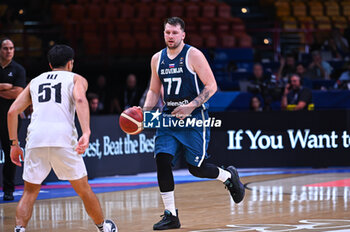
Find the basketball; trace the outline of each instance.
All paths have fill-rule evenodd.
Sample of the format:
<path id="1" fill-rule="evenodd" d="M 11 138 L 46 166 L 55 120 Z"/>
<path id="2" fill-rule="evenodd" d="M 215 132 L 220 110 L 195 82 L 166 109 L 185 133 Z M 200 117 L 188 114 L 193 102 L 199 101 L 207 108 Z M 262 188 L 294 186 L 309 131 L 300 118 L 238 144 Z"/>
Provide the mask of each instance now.
<path id="1" fill-rule="evenodd" d="M 142 110 L 138 107 L 134 106 L 134 107 L 124 110 L 120 116 L 119 120 L 119 124 L 121 128 L 125 133 L 133 135 L 139 134 L 143 129 L 143 114 Z"/>

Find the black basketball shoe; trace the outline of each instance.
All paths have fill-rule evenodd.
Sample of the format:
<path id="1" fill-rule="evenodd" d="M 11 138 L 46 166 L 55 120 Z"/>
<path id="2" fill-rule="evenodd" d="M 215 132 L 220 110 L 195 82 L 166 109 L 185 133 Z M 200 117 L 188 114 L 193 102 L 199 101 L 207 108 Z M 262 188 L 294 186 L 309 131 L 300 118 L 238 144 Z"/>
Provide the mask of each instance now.
<path id="1" fill-rule="evenodd" d="M 160 216 L 163 217 L 158 223 L 154 224 L 153 229 L 154 230 L 163 230 L 180 228 L 181 225 L 178 216 L 178 210 L 176 209 L 177 216 L 173 216 L 171 212 L 169 210 L 165 210 L 163 215 Z"/>
<path id="2" fill-rule="evenodd" d="M 13 192 L 4 192 L 3 199 L 5 201 L 13 201 L 14 199 Z"/>
<path id="3" fill-rule="evenodd" d="M 234 166 L 230 166 L 225 169 L 231 173 L 231 178 L 230 178 L 224 182 L 225 186 L 229 191 L 235 203 L 240 203 L 243 199 L 245 194 L 245 190 L 244 186 L 241 182 L 239 178 L 238 172 Z"/>

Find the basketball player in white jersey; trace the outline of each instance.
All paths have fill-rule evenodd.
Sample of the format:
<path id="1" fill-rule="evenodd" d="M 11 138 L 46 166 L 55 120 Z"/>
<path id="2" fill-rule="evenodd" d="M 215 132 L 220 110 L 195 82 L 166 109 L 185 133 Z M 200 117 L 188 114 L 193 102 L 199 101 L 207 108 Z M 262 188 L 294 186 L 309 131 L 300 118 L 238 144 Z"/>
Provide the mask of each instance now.
<path id="1" fill-rule="evenodd" d="M 83 201 L 86 211 L 92 219 L 100 232 L 116 232 L 117 228 L 113 221 L 104 219 L 103 213 L 99 202 L 88 183 L 86 167 L 81 156 L 89 146 L 90 128 L 90 119 L 88 102 L 85 95 L 88 85 L 87 81 L 81 76 L 72 72 L 74 53 L 73 49 L 65 45 L 55 45 L 48 53 L 48 60 L 52 71 L 44 73 L 33 79 L 12 105 L 8 113 L 8 121 L 9 135 L 11 142 L 11 161 L 21 167 L 20 156 L 23 161 L 23 153 L 18 143 L 17 130 L 18 121 L 17 115 L 22 112 L 31 104 L 33 104 L 33 112 L 27 135 L 26 152 L 23 175 L 24 183 L 24 192 L 16 210 L 16 223 L 15 232 L 24 232 L 32 213 L 34 203 L 40 190 L 41 184 L 52 168 L 59 179 L 64 180 L 69 180 L 74 189 Z M 82 131 L 82 135 L 77 142 L 77 133 L 74 122 L 75 110 L 76 110 Z"/>

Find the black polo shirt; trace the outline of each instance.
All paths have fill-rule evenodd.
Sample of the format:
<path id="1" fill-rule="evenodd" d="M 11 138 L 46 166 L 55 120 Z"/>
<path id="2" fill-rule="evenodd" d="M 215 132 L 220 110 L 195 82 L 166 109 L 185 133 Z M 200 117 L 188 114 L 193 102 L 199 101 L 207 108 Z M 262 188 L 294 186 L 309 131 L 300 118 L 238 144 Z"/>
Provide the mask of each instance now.
<path id="1" fill-rule="evenodd" d="M 308 106 L 308 105 L 312 103 L 312 92 L 311 90 L 307 88 L 302 87 L 299 89 L 290 91 L 287 96 L 287 100 L 288 104 L 293 104 L 297 105 L 300 101 L 304 101 L 306 104 L 306 105 L 303 110 L 307 110 Z"/>
<path id="2" fill-rule="evenodd" d="M 26 87 L 26 72 L 23 66 L 12 60 L 5 68 L 2 68 L 0 64 L 0 83 L 8 83 L 14 85 L 12 86 L 16 86 L 24 88 Z M 9 108 L 14 101 L 16 99 L 7 99 L 0 97 L 0 107 L 1 111 L 5 110 L 7 112 Z"/>

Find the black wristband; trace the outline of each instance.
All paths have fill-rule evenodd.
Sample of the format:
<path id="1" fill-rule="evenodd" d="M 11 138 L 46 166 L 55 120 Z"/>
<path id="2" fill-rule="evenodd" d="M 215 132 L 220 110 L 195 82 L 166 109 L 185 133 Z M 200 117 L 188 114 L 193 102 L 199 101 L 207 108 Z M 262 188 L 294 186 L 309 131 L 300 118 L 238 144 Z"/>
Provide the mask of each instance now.
<path id="1" fill-rule="evenodd" d="M 10 145 L 13 146 L 20 144 L 19 143 L 17 139 L 15 140 L 10 140 Z"/>

